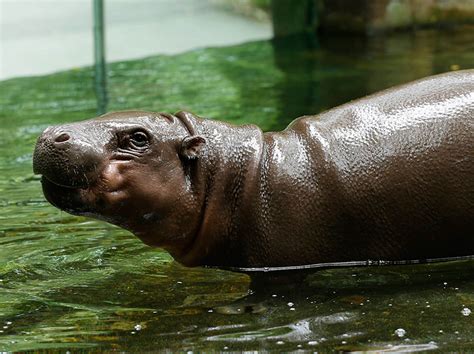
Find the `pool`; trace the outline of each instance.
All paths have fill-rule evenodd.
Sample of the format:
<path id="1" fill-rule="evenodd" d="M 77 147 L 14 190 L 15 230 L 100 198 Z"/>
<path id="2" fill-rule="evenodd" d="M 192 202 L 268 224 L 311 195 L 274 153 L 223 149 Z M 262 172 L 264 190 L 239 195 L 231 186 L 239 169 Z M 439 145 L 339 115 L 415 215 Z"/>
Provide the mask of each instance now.
<path id="1" fill-rule="evenodd" d="M 125 231 L 101 222 L 69 215 L 54 208 L 43 199 L 39 178 L 32 173 L 31 158 L 36 138 L 46 126 L 94 117 L 96 109 L 91 68 L 79 68 L 47 76 L 12 79 L 0 83 L 0 350 L 11 351 L 50 349 L 211 351 L 262 350 L 290 351 L 300 349 L 315 351 L 342 350 L 422 350 L 465 351 L 474 349 L 474 314 L 474 261 L 464 261 L 427 265 L 332 269 L 281 274 L 262 274 L 251 280 L 248 275 L 220 270 L 182 267 L 163 251 L 149 248 Z M 299 36 L 277 41 L 258 41 L 230 47 L 201 49 L 174 56 L 159 56 L 109 64 L 109 110 L 139 109 L 172 112 L 188 109 L 201 116 L 228 121 L 236 124 L 253 123 L 268 131 L 282 129 L 300 115 L 320 112 L 353 99 L 394 85 L 437 73 L 474 67 L 474 32 L 473 27 L 445 32 L 421 31 L 414 34 L 401 33 L 388 37 L 351 38 L 334 36 L 319 38 Z"/>

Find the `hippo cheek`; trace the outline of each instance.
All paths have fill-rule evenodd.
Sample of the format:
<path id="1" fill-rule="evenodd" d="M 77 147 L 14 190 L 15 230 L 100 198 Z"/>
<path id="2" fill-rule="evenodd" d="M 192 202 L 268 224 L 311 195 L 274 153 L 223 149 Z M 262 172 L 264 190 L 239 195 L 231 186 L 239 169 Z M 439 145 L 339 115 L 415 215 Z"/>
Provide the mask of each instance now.
<path id="1" fill-rule="evenodd" d="M 131 194 L 133 197 L 133 193 L 129 179 L 127 177 L 127 169 L 131 163 L 113 162 L 107 165 L 100 174 L 99 181 L 97 184 L 89 188 L 89 194 L 91 202 L 96 206 L 97 212 L 103 216 L 108 218 L 114 215 L 125 213 L 132 214 L 135 210 L 132 201 Z"/>
<path id="2" fill-rule="evenodd" d="M 100 217 L 107 220 L 114 219 L 120 220 L 126 216 L 134 213 L 134 209 L 130 202 L 127 191 L 120 190 L 122 191 L 102 192 L 98 193 L 93 196 L 95 208 Z"/>
<path id="3" fill-rule="evenodd" d="M 123 181 L 120 183 L 113 183 L 107 184 L 103 183 L 93 186 L 86 191 L 83 198 L 89 206 L 89 216 L 114 224 L 131 231 L 143 222 L 141 217 L 144 209 L 139 197 L 134 194 L 134 190 L 127 182 Z"/>

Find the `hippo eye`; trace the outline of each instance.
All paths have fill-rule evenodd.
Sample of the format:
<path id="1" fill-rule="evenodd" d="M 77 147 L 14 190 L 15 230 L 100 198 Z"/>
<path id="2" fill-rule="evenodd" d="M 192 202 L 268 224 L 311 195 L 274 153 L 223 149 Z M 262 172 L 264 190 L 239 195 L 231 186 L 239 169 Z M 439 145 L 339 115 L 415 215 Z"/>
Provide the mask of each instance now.
<path id="1" fill-rule="evenodd" d="M 137 148 L 141 148 L 145 147 L 148 143 L 148 136 L 144 132 L 138 131 L 139 132 L 134 132 L 134 133 L 130 135 L 130 143 L 132 146 Z"/>

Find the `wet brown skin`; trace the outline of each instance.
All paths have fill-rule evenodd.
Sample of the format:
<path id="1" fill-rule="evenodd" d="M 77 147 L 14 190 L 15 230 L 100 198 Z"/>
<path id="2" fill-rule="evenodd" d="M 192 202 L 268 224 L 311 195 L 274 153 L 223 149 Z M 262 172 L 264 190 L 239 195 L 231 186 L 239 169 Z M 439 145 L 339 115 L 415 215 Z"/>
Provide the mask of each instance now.
<path id="1" fill-rule="evenodd" d="M 264 133 L 254 125 L 236 126 L 218 121 L 202 119 L 184 111 L 175 115 L 135 111 L 110 113 L 95 119 L 48 128 L 38 140 L 34 155 L 34 171 L 43 175 L 43 188 L 46 198 L 54 205 L 72 214 L 92 216 L 128 229 L 149 245 L 163 247 L 179 262 L 188 266 L 207 265 L 234 267 L 292 266 L 318 263 L 375 260 L 405 260 L 474 255 L 474 69 L 430 77 L 359 99 L 316 116 L 305 116 L 295 120 L 284 131 Z"/>

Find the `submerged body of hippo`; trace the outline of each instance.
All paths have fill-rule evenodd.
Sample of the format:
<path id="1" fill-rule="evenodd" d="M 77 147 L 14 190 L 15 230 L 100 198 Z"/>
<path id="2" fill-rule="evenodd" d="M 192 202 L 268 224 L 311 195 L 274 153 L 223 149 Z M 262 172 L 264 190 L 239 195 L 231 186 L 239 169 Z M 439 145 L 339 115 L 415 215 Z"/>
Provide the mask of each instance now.
<path id="1" fill-rule="evenodd" d="M 46 198 L 54 205 L 72 214 L 92 216 L 128 229 L 147 244 L 165 248 L 178 261 L 188 266 L 203 265 L 230 267 L 280 267 L 332 262 L 419 260 L 474 255 L 474 69 L 434 76 L 363 98 L 314 116 L 305 116 L 295 120 L 285 131 L 264 133 L 255 125 L 235 126 L 217 121 L 202 119 L 185 112 L 171 114 L 134 111 L 111 113 L 95 119 L 48 128 L 38 140 L 34 156 L 34 171 L 43 175 L 42 183 Z"/>

